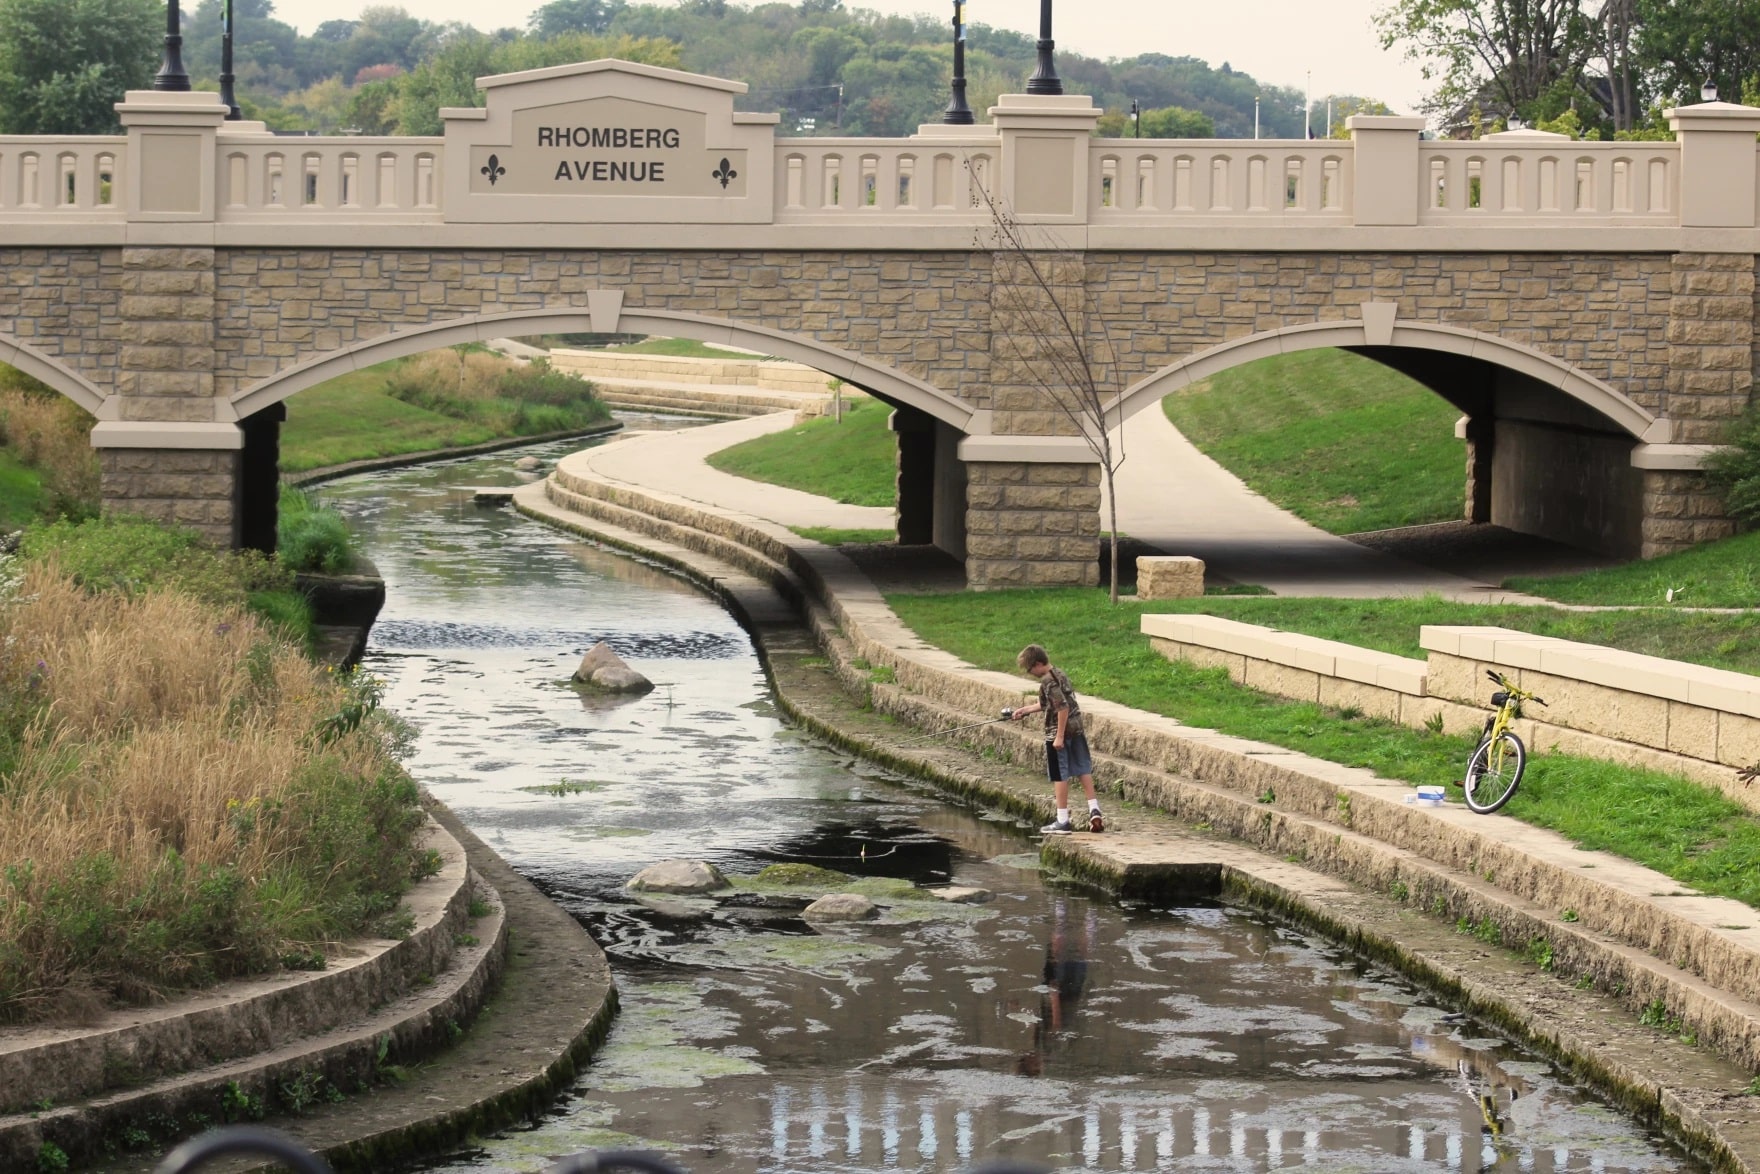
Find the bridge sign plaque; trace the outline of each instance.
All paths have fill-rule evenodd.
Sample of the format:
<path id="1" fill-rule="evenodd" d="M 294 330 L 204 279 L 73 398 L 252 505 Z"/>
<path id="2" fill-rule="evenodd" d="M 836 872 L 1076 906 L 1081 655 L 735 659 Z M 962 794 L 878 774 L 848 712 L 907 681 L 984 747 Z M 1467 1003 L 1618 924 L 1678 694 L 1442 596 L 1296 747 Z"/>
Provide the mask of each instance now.
<path id="1" fill-rule="evenodd" d="M 755 223 L 770 219 L 775 115 L 735 113 L 732 100 L 744 84 L 619 61 L 602 61 L 482 79 L 477 84 L 488 93 L 487 108 L 445 109 L 448 220 L 493 223 Z"/>

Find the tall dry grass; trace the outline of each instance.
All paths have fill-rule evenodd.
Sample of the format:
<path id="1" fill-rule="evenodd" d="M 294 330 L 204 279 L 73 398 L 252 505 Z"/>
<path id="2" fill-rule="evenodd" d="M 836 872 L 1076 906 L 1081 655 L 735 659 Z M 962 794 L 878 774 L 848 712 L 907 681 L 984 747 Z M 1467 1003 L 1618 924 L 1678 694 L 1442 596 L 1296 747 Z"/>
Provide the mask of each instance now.
<path id="1" fill-rule="evenodd" d="M 0 384 L 0 443 L 10 447 L 22 462 L 40 470 L 52 512 L 77 518 L 95 516 L 99 505 L 100 483 L 98 458 L 89 438 L 94 419 L 75 403 L 53 392 Z"/>
<path id="2" fill-rule="evenodd" d="M 312 664 L 246 613 L 170 592 L 88 592 L 49 562 L 30 565 L 0 601 L 0 1023 L 69 1019 L 229 977 L 305 964 L 338 938 L 381 930 L 410 880 L 430 865 L 414 842 L 421 820 L 417 793 L 366 714 L 371 698 Z"/>

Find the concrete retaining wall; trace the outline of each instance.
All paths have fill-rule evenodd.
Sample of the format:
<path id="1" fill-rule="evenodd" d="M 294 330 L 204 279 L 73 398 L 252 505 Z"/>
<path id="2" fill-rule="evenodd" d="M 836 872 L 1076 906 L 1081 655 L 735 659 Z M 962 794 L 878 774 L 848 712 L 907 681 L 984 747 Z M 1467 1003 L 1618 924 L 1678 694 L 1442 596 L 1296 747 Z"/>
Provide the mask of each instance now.
<path id="1" fill-rule="evenodd" d="M 552 367 L 592 380 L 644 380 L 676 384 L 737 385 L 816 396 L 828 395 L 830 375 L 798 363 L 732 358 L 720 359 L 564 349 L 550 351 Z"/>
<path id="2" fill-rule="evenodd" d="M 1428 660 L 1400 657 L 1344 643 L 1203 615 L 1144 615 L 1140 627 L 1163 656 L 1209 667 L 1225 667 L 1236 682 L 1279 696 L 1362 712 L 1416 728 L 1441 719 L 1447 732 L 1467 734 L 1481 729 L 1493 687 L 1484 674 L 1493 669 L 1547 700 L 1548 707 L 1531 706 L 1514 729 L 1532 751 L 1575 754 L 1679 774 L 1718 789 L 1751 810 L 1760 811 L 1760 793 L 1737 778 L 1736 769 L 1760 761 L 1760 677 L 1496 627 L 1424 626 L 1419 636 Z"/>

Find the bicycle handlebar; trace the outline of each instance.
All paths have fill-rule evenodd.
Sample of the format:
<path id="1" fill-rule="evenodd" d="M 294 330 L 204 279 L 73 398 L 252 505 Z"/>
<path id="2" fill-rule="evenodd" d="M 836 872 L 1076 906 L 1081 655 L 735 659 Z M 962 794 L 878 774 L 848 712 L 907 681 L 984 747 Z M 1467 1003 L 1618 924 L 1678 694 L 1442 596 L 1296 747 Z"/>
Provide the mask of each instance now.
<path id="1" fill-rule="evenodd" d="M 1545 700 L 1532 693 L 1525 691 L 1511 682 L 1507 678 L 1497 671 L 1488 669 L 1485 674 L 1489 679 L 1518 698 L 1525 701 L 1531 700 L 1545 707 L 1549 707 Z"/>

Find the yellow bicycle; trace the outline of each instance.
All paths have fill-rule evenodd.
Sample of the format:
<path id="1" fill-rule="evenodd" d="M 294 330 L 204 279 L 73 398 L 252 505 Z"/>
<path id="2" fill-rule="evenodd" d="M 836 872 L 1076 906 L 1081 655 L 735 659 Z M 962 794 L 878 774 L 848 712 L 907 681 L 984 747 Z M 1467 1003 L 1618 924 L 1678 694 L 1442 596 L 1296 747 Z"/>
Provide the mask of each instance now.
<path id="1" fill-rule="evenodd" d="M 1497 811 L 1514 795 L 1525 770 L 1526 750 L 1520 739 L 1510 728 L 1514 720 L 1520 717 L 1523 702 L 1532 701 L 1544 707 L 1547 703 L 1531 692 L 1522 689 L 1494 670 L 1487 670 L 1487 676 L 1500 687 L 1490 698 L 1497 711 L 1487 718 L 1482 737 L 1469 762 L 1463 784 L 1465 802 L 1472 812 L 1487 814 Z"/>

